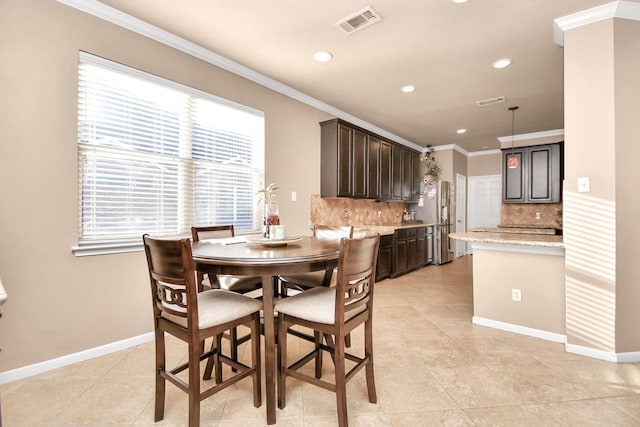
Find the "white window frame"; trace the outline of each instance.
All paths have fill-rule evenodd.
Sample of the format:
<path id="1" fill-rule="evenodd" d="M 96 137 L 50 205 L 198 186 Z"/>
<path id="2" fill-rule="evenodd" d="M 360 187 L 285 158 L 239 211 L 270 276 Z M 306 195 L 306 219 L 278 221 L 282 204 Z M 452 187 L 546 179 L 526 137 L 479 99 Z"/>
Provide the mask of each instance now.
<path id="1" fill-rule="evenodd" d="M 100 192 L 96 191 L 87 198 L 87 182 L 96 182 L 102 176 L 86 172 L 87 152 L 96 159 L 111 161 L 119 156 L 131 161 L 141 159 L 143 165 L 174 164 L 177 171 L 172 173 L 177 179 L 167 181 L 170 185 L 177 186 L 171 206 L 177 206 L 177 212 L 170 214 L 169 220 L 159 214 L 160 219 L 162 231 L 148 230 L 156 236 L 190 236 L 190 226 L 195 225 L 212 225 L 210 210 L 218 203 L 227 216 L 231 215 L 235 218 L 224 223 L 233 223 L 236 219 L 237 200 L 241 197 L 243 225 L 235 228 L 238 234 L 259 232 L 262 226 L 262 214 L 258 206 L 256 192 L 264 186 L 264 113 L 260 111 L 160 77 L 80 51 L 79 61 L 78 126 L 78 202 L 79 226 L 78 245 L 71 249 L 76 256 L 108 254 L 142 250 L 142 235 L 147 230 L 140 230 L 139 235 L 131 229 L 119 236 L 105 235 L 107 228 L 102 228 L 100 232 L 82 232 L 85 219 L 96 229 L 92 216 L 101 215 L 95 202 L 88 208 L 83 200 L 100 200 Z M 88 120 L 83 115 L 85 99 L 82 90 L 84 79 L 81 71 L 86 65 L 109 71 L 172 91 L 189 99 L 188 107 L 180 110 L 179 137 L 175 137 L 171 143 L 179 145 L 174 154 L 166 156 L 161 153 L 146 153 L 133 143 L 125 144 L 102 137 L 87 138 L 82 126 L 86 129 Z M 246 122 L 230 124 L 226 122 L 219 127 L 230 127 L 232 133 L 216 128 L 209 132 L 216 135 L 211 146 L 207 145 L 211 135 L 195 136 L 198 128 L 202 131 L 203 111 L 215 111 L 216 107 L 223 111 L 236 111 L 240 117 L 247 117 Z M 250 145 L 252 154 L 234 160 L 216 161 L 210 158 L 218 158 L 226 154 L 225 147 L 233 154 L 236 150 L 247 150 Z M 220 141 L 229 135 L 241 137 L 240 145 Z M 220 181 L 227 175 L 241 178 L 239 184 Z M 222 182 L 230 187 L 221 191 L 215 182 Z M 149 140 L 149 146 L 155 149 L 153 138 L 145 135 L 145 141 Z M 197 224 L 197 217 L 209 223 Z M 201 191 L 196 195 L 196 180 Z M 175 225 L 175 229 L 170 232 L 166 229 Z M 201 206 L 196 206 L 196 198 L 200 200 Z M 84 180 L 87 176 L 94 179 L 90 181 Z M 171 147 L 157 151 L 169 151 Z M 132 201 L 138 200 L 130 195 Z M 102 141 L 107 141 L 103 147 Z"/>

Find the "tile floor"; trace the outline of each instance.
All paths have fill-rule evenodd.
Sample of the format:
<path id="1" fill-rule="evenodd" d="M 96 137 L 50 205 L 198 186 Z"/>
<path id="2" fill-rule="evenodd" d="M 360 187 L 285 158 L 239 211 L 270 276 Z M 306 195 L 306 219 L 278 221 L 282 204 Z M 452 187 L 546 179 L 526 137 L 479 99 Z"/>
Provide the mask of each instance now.
<path id="1" fill-rule="evenodd" d="M 563 345 L 471 324 L 472 310 L 471 255 L 442 266 L 432 266 L 395 279 L 378 282 L 375 293 L 374 336 L 375 367 L 378 404 L 370 404 L 367 398 L 363 371 L 348 384 L 348 407 L 351 426 L 548 426 L 561 425 L 640 426 L 640 364 L 616 364 L 565 353 Z M 153 343 L 143 345 L 5 385 L 1 386 L 4 426 L 185 426 L 187 418 L 187 397 L 171 385 L 167 385 L 165 420 L 153 423 Z M 286 409 L 277 411 L 277 426 L 332 426 L 336 424 L 334 394 L 289 378 Z M 265 426 L 265 409 L 252 407 L 250 381 L 243 381 L 203 402 L 201 416 L 203 426 Z M 170 344 L 169 359 L 176 361 L 185 358 L 186 348 L 174 339 Z M 353 338 L 356 350 L 361 340 L 361 334 L 356 333 Z M 326 376 L 332 373 L 331 361 L 325 363 Z M 298 355 L 307 343 L 298 343 Z"/>

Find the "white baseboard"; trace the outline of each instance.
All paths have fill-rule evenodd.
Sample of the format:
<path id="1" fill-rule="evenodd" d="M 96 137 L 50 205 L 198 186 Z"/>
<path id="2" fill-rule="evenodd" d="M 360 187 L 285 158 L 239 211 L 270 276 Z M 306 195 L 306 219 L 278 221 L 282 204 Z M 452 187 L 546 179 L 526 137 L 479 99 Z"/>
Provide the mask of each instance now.
<path id="1" fill-rule="evenodd" d="M 567 352 L 581 355 L 606 361 L 619 363 L 636 362 L 640 362 L 640 352 L 615 353 L 572 344 L 566 344 L 565 348 Z"/>
<path id="2" fill-rule="evenodd" d="M 566 352 L 580 355 L 610 362 L 621 363 L 640 362 L 640 352 L 614 353 L 582 346 L 568 344 L 566 335 L 554 333 L 493 320 L 480 317 L 474 316 L 471 321 L 476 324 L 506 331 L 530 336 L 555 342 L 564 343 Z"/>
<path id="3" fill-rule="evenodd" d="M 0 385 L 15 381 L 83 361 L 115 352 L 154 340 L 154 332 L 145 334 L 86 350 L 27 366 L 4 372 L 0 372 Z"/>
<path id="4" fill-rule="evenodd" d="M 546 331 L 522 326 L 488 319 L 476 316 L 473 315 L 472 322 L 479 325 L 521 334 L 543 339 L 550 341 L 562 343 L 566 343 L 566 335 Z"/>

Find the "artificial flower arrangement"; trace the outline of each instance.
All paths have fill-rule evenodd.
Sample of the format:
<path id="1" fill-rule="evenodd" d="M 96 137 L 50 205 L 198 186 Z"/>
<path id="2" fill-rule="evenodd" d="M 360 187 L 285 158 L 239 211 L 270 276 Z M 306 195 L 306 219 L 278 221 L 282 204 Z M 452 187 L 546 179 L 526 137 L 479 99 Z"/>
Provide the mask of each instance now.
<path id="1" fill-rule="evenodd" d="M 433 147 L 430 145 L 428 145 L 426 150 L 421 158 L 421 161 L 425 162 L 426 168 L 425 167 L 424 181 L 433 181 L 438 180 L 441 172 L 441 167 L 437 164 L 435 156 Z"/>

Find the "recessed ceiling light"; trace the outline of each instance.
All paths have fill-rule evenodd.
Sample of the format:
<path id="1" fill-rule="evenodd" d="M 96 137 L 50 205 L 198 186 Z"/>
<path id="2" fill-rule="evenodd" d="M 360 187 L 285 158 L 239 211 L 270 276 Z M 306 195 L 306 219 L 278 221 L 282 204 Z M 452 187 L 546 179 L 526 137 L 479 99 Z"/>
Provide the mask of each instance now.
<path id="1" fill-rule="evenodd" d="M 455 132 L 457 132 L 457 134 L 462 134 L 466 133 L 466 129 L 459 129 Z"/>
<path id="2" fill-rule="evenodd" d="M 401 90 L 402 92 L 409 93 L 414 91 L 415 90 L 415 86 L 411 85 L 406 85 L 401 88 Z"/>
<path id="3" fill-rule="evenodd" d="M 504 58 L 494 61 L 493 64 L 492 64 L 494 68 L 499 69 L 504 68 L 508 66 L 512 63 L 512 60 L 509 58 Z"/>
<path id="4" fill-rule="evenodd" d="M 326 62 L 330 61 L 333 57 L 333 53 L 326 51 L 318 51 L 313 54 L 314 61 L 315 60 L 318 62 Z"/>
<path id="5" fill-rule="evenodd" d="M 455 3 L 460 4 L 465 3 L 469 0 L 451 0 Z"/>

